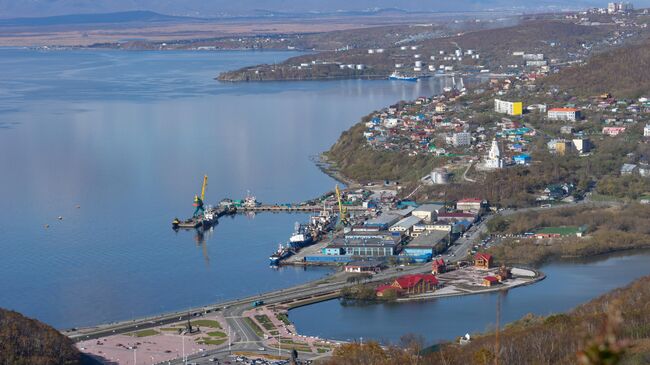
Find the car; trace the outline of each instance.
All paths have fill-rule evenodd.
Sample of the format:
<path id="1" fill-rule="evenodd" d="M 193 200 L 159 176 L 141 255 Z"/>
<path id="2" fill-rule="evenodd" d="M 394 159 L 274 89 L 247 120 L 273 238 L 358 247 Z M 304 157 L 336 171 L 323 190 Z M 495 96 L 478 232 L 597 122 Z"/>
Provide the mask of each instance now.
<path id="1" fill-rule="evenodd" d="M 265 348 L 264 347 L 260 347 L 259 346 L 258 351 L 265 351 Z"/>

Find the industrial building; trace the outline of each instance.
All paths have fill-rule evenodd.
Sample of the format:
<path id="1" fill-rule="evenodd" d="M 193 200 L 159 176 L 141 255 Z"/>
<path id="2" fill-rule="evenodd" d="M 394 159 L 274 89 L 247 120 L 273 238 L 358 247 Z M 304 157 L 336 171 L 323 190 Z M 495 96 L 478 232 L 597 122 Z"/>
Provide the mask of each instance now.
<path id="1" fill-rule="evenodd" d="M 465 212 L 479 213 L 482 210 L 486 203 L 484 200 L 476 198 L 465 198 L 457 201 L 456 205 L 456 209 Z"/>
<path id="2" fill-rule="evenodd" d="M 438 213 L 445 211 L 444 204 L 424 204 L 415 209 L 412 213 L 412 217 L 413 216 L 417 217 L 426 222 L 431 222 L 435 221 Z"/>
<path id="3" fill-rule="evenodd" d="M 366 256 L 383 257 L 396 255 L 400 253 L 401 249 L 401 237 L 390 237 L 388 236 L 382 239 L 375 238 L 365 239 L 348 239 L 342 238 L 334 239 L 328 246 L 324 248 L 322 252 L 324 255 L 339 256 Z"/>
<path id="4" fill-rule="evenodd" d="M 422 219 L 416 216 L 410 216 L 405 218 L 404 218 L 393 225 L 389 228 L 389 232 L 399 232 L 408 235 L 410 235 L 412 231 L 414 226 L 422 221 Z"/>

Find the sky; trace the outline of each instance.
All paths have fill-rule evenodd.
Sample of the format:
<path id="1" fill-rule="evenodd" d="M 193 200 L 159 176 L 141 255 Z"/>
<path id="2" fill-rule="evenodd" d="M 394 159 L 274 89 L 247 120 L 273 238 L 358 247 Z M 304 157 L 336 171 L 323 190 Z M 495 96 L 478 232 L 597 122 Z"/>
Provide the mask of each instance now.
<path id="1" fill-rule="evenodd" d="M 548 7 L 559 9 L 571 9 L 601 6 L 606 6 L 606 1 L 584 0 L 561 1 L 557 0 L 457 0 L 453 1 L 443 0 L 346 0 L 0 0 L 0 18 L 29 17 L 36 17 L 85 13 L 100 13 L 139 10 L 148 10 L 171 15 L 209 17 L 223 15 L 251 15 L 260 10 L 266 10 L 282 12 L 308 12 L 356 11 L 377 8 L 398 8 L 411 11 L 444 11 L 500 9 L 516 7 L 524 11 L 536 11 Z M 650 0 L 633 2 L 638 7 L 650 5 Z"/>

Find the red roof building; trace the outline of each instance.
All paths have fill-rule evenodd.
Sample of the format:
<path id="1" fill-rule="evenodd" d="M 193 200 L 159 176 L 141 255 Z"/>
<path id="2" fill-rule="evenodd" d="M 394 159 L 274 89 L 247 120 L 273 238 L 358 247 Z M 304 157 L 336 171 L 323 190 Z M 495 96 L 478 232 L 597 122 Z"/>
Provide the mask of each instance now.
<path id="1" fill-rule="evenodd" d="M 437 274 L 444 273 L 446 270 L 446 264 L 444 260 L 445 259 L 440 258 L 438 259 L 434 259 L 432 263 L 432 274 L 436 275 Z"/>
<path id="2" fill-rule="evenodd" d="M 398 294 L 419 294 L 435 290 L 439 283 L 438 279 L 432 274 L 413 274 L 411 275 L 407 275 L 396 278 L 390 285 L 382 285 L 377 288 L 376 291 L 377 296 L 382 297 L 387 290 L 396 290 Z"/>
<path id="3" fill-rule="evenodd" d="M 483 278 L 483 286 L 490 287 L 499 283 L 499 279 L 497 277 L 491 276 L 487 276 Z"/>
<path id="4" fill-rule="evenodd" d="M 493 258 L 492 255 L 485 253 L 476 253 L 474 257 L 474 265 L 476 268 L 483 269 L 488 269 L 492 266 L 493 262 Z"/>

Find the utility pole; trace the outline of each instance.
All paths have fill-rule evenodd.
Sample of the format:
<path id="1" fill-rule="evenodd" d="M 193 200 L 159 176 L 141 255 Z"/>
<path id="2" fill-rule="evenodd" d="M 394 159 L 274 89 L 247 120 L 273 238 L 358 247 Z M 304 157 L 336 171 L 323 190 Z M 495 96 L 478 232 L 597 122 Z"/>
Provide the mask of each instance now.
<path id="1" fill-rule="evenodd" d="M 186 363 L 185 348 L 184 333 L 182 336 L 182 360 L 185 365 Z"/>

